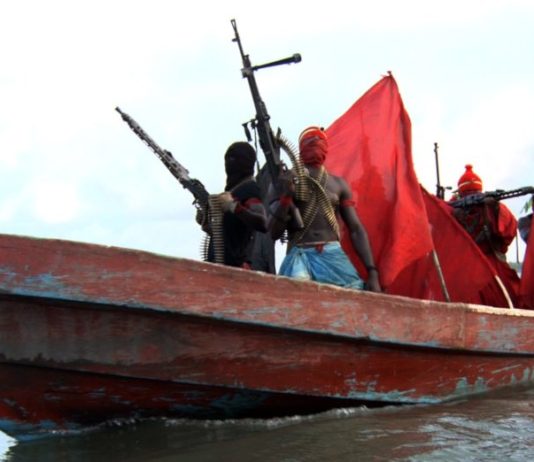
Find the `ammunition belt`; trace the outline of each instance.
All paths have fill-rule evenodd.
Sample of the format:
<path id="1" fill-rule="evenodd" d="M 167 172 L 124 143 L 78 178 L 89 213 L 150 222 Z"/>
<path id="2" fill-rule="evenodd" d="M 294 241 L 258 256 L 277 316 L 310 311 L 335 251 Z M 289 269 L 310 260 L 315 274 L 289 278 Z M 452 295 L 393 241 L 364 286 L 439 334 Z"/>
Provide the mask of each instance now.
<path id="1" fill-rule="evenodd" d="M 339 227 L 334 209 L 325 189 L 328 174 L 323 166 L 320 172 L 319 176 L 316 180 L 308 173 L 302 178 L 302 182 L 306 183 L 306 188 L 310 193 L 309 200 L 305 202 L 304 208 L 302 212 L 302 218 L 304 223 L 304 227 L 293 235 L 291 240 L 293 244 L 297 244 L 302 238 L 308 230 L 311 224 L 319 211 L 324 214 L 328 223 L 339 240 Z"/>
<path id="2" fill-rule="evenodd" d="M 213 260 L 215 263 L 224 264 L 224 247 L 223 224 L 223 212 L 219 195 L 210 195 L 208 201 L 209 204 L 207 218 L 210 227 L 211 233 L 205 235 L 201 247 L 201 258 L 205 261 L 209 261 L 209 251 L 211 245 L 214 257 Z"/>

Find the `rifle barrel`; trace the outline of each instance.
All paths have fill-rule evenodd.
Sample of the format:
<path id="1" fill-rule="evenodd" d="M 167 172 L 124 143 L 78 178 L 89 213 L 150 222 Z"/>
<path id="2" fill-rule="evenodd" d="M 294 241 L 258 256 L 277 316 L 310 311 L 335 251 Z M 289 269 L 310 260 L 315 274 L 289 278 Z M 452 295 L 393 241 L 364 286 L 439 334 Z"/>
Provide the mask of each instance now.
<path id="1" fill-rule="evenodd" d="M 287 64 L 297 63 L 301 62 L 302 59 L 300 54 L 296 53 L 290 57 L 271 62 L 260 65 L 258 65 L 251 67 L 251 70 L 254 71 L 265 68 L 270 67 Z"/>
<path id="2" fill-rule="evenodd" d="M 209 194 L 202 183 L 199 180 L 190 178 L 188 170 L 174 158 L 171 152 L 161 148 L 141 127 L 133 118 L 116 107 L 115 109 L 138 137 L 147 145 L 151 148 L 154 153 L 173 175 L 181 184 L 185 188 L 190 191 L 201 206 L 205 208 L 208 204 Z"/>
<path id="3" fill-rule="evenodd" d="M 232 19 L 231 22 L 234 32 L 234 37 L 233 41 L 237 43 L 239 48 L 243 64 L 242 73 L 242 77 L 247 79 L 256 111 L 256 115 L 253 127 L 256 129 L 259 136 L 260 145 L 264 153 L 268 170 L 271 177 L 272 184 L 275 189 L 279 189 L 278 178 L 282 167 L 280 159 L 280 149 L 274 137 L 269 121 L 270 117 L 267 111 L 265 104 L 261 98 L 257 85 L 254 74 L 256 70 L 263 68 L 285 64 L 297 63 L 301 61 L 301 55 L 297 53 L 289 57 L 261 65 L 256 66 L 252 66 L 250 62 L 249 55 L 245 54 L 241 42 L 237 28 L 236 20 Z M 293 216 L 299 227 L 303 227 L 299 210 L 293 205 L 291 208 Z"/>
<path id="4" fill-rule="evenodd" d="M 518 197 L 529 194 L 534 194 L 534 187 L 530 186 L 509 190 L 497 190 L 474 194 L 462 198 L 448 203 L 454 207 L 465 207 L 483 203 L 484 199 L 490 197 L 498 201 Z"/>

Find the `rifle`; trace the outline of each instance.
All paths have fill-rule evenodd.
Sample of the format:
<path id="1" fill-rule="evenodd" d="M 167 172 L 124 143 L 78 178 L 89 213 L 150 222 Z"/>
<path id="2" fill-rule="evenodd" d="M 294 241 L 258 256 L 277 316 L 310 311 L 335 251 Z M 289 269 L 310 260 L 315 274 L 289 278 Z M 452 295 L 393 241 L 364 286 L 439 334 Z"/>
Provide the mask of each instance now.
<path id="1" fill-rule="evenodd" d="M 534 187 L 528 186 L 507 191 L 499 189 L 498 190 L 481 193 L 472 194 L 457 200 L 449 202 L 450 205 L 454 207 L 466 207 L 483 203 L 484 199 L 488 198 L 492 198 L 498 201 L 511 198 L 518 197 L 529 194 L 534 194 Z"/>
<path id="2" fill-rule="evenodd" d="M 127 114 L 121 111 L 120 107 L 115 107 L 116 111 L 120 114 L 122 118 L 136 134 L 139 138 L 149 146 L 168 169 L 184 188 L 191 192 L 194 197 L 194 206 L 207 212 L 210 194 L 207 191 L 204 186 L 199 180 L 190 178 L 188 170 L 175 159 L 170 152 L 161 148 L 140 126 L 136 121 Z"/>
<path id="3" fill-rule="evenodd" d="M 438 143 L 436 142 L 435 141 L 434 146 L 435 161 L 436 167 L 436 174 L 437 178 L 436 191 L 436 197 L 437 197 L 443 200 L 444 198 L 445 192 L 445 188 L 441 185 L 440 180 L 439 164 L 438 155 Z"/>
<path id="4" fill-rule="evenodd" d="M 254 72 L 263 68 L 286 64 L 297 63 L 301 61 L 301 56 L 297 53 L 290 57 L 257 66 L 252 66 L 250 60 L 249 55 L 244 53 L 237 27 L 235 19 L 231 21 L 235 36 L 232 40 L 237 43 L 242 58 L 243 68 L 241 69 L 242 77 L 247 79 L 250 89 L 256 112 L 255 119 L 250 121 L 252 128 L 257 130 L 260 144 L 265 156 L 268 171 L 274 188 L 278 191 L 278 178 L 281 172 L 285 167 L 280 159 L 280 146 L 270 126 L 270 117 L 267 111 L 266 106 L 261 98 L 255 78 Z M 303 228 L 303 223 L 298 209 L 292 203 L 291 208 L 291 212 L 298 228 Z M 252 141 L 247 126 L 247 122 L 243 126 L 248 140 Z"/>
<path id="5" fill-rule="evenodd" d="M 439 160 L 438 155 L 438 144 L 436 141 L 434 144 L 435 163 L 436 167 L 436 175 L 437 179 L 436 188 L 436 196 L 440 199 L 444 200 L 445 194 L 445 190 L 450 190 L 453 188 L 449 186 L 442 186 L 440 180 Z"/>

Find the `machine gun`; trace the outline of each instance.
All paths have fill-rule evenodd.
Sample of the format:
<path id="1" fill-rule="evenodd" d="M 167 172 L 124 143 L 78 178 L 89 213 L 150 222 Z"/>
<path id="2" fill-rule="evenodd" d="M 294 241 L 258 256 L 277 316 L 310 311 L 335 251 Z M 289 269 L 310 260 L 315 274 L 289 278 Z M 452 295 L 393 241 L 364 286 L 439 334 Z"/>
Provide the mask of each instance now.
<path id="1" fill-rule="evenodd" d="M 534 187 L 530 186 L 520 188 L 507 191 L 498 189 L 500 190 L 491 191 L 469 195 L 457 200 L 449 202 L 450 205 L 454 207 L 468 207 L 474 205 L 482 204 L 486 198 L 492 198 L 497 201 L 521 196 L 529 194 L 534 194 Z"/>
<path id="2" fill-rule="evenodd" d="M 222 229 L 222 210 L 219 201 L 208 193 L 205 187 L 199 180 L 190 178 L 188 170 L 175 159 L 170 152 L 161 148 L 140 126 L 136 121 L 127 114 L 121 111 L 119 107 L 115 107 L 116 110 L 139 138 L 148 145 L 173 175 L 177 178 L 181 185 L 193 195 L 194 199 L 193 204 L 200 213 L 200 218 L 202 221 L 202 225 L 209 224 L 210 232 L 206 232 L 205 236 L 201 244 L 201 256 L 204 261 L 208 261 L 211 243 L 213 245 L 213 262 L 224 264 L 224 245 Z"/>
<path id="3" fill-rule="evenodd" d="M 139 138 L 149 146 L 168 169 L 184 188 L 191 192 L 194 198 L 193 204 L 204 212 L 206 217 L 210 196 L 204 186 L 199 180 L 190 178 L 188 170 L 175 159 L 170 152 L 161 148 L 140 126 L 136 121 L 127 114 L 121 111 L 120 107 L 115 107 L 116 110 Z"/>
<path id="4" fill-rule="evenodd" d="M 293 56 L 272 62 L 260 65 L 252 66 L 248 55 L 244 53 L 237 27 L 235 19 L 231 21 L 235 36 L 232 40 L 237 43 L 241 55 L 243 66 L 241 71 L 242 77 L 247 79 L 250 89 L 256 112 L 255 119 L 250 121 L 252 128 L 257 131 L 260 144 L 265 156 L 267 168 L 274 188 L 278 191 L 278 177 L 285 167 L 281 161 L 280 156 L 280 145 L 272 130 L 269 122 L 270 118 L 265 104 L 261 98 L 255 78 L 254 72 L 263 68 L 300 62 L 301 58 L 300 54 L 294 54 Z M 298 209 L 292 203 L 291 208 L 291 212 L 295 221 L 297 228 L 303 228 L 302 218 Z M 251 141 L 251 137 L 246 122 L 243 126 L 248 140 Z"/>

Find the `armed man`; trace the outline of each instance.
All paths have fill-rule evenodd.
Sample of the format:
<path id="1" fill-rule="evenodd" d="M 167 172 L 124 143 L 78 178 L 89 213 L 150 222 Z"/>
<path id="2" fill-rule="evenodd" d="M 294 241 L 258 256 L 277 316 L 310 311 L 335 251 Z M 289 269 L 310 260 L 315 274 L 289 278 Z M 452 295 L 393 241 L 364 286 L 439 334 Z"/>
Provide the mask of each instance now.
<path id="1" fill-rule="evenodd" d="M 279 274 L 295 278 L 337 285 L 348 288 L 359 289 L 381 292 L 378 270 L 375 266 L 367 233 L 356 212 L 350 189 L 343 178 L 330 174 L 323 165 L 328 153 L 328 140 L 325 131 L 320 127 L 312 126 L 304 130 L 299 137 L 299 155 L 298 170 L 284 175 L 280 178 L 281 187 L 279 191 L 272 191 L 273 196 L 270 207 L 269 231 L 274 239 L 280 239 L 286 230 L 288 234 L 288 252 L 280 268 Z M 369 275 L 367 282 L 362 279 L 344 251 L 341 247 L 338 217 L 344 222 L 349 231 L 352 245 L 366 267 Z M 290 206 L 296 206 L 301 213 L 304 226 L 297 226 L 290 210 Z"/>
<path id="2" fill-rule="evenodd" d="M 250 269 L 251 249 L 254 232 L 266 233 L 266 212 L 261 200 L 259 188 L 253 178 L 256 155 L 254 148 L 246 142 L 236 142 L 230 145 L 225 154 L 225 168 L 227 176 L 225 191 L 221 194 L 210 194 L 199 180 L 190 177 L 187 169 L 176 160 L 170 151 L 161 148 L 142 128 L 133 118 L 117 107 L 116 110 L 133 131 L 156 155 L 179 182 L 186 189 L 194 196 L 194 203 L 197 208 L 197 221 L 207 234 L 202 256 L 205 261 Z"/>
<path id="3" fill-rule="evenodd" d="M 499 194 L 483 193 L 483 183 L 481 179 L 473 170 L 473 166 L 469 164 L 465 166 L 465 171 L 458 181 L 457 197 L 453 198 L 449 203 L 453 206 L 453 215 L 456 219 L 469 234 L 494 268 L 507 291 L 514 306 L 518 303 L 517 296 L 519 288 L 519 278 L 517 274 L 508 264 L 506 260 L 506 253 L 517 233 L 517 220 L 507 206 L 498 200 Z"/>
<path id="4" fill-rule="evenodd" d="M 197 215 L 197 220 L 211 237 L 206 261 L 217 262 L 217 252 L 222 252 L 224 265 L 248 269 L 252 269 L 251 257 L 254 233 L 258 232 L 265 233 L 267 229 L 266 224 L 266 214 L 260 194 L 260 189 L 253 176 L 256 160 L 256 153 L 253 147 L 247 142 L 234 142 L 228 148 L 225 154 L 226 185 L 223 193 L 215 197 L 213 201 L 211 216 L 212 220 L 208 223 L 202 213 Z M 216 210 L 219 206 L 222 213 L 222 220 L 216 218 Z M 219 228 L 214 223 L 220 223 Z"/>

